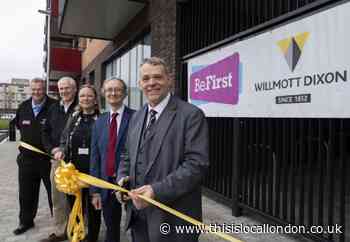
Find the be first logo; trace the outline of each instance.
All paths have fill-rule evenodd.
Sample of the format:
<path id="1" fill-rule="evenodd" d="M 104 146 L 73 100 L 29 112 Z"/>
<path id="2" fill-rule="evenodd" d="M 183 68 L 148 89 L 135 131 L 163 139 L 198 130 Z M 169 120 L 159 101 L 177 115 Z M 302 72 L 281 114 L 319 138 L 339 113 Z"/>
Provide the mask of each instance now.
<path id="1" fill-rule="evenodd" d="M 201 101 L 201 103 L 208 102 L 229 104 L 234 105 L 238 103 L 239 93 L 239 53 L 236 52 L 226 57 L 208 65 L 192 73 L 190 77 L 190 97 L 192 101 Z"/>

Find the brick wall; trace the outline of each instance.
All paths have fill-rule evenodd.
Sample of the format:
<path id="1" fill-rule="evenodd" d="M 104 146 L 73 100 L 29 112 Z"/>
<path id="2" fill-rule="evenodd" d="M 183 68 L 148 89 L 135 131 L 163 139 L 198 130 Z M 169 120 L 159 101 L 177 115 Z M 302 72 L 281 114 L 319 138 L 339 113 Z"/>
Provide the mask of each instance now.
<path id="1" fill-rule="evenodd" d="M 86 48 L 82 54 L 82 70 L 84 70 L 93 60 L 94 59 L 105 49 L 107 45 L 111 43 L 110 41 L 101 40 L 91 39 L 87 39 L 86 42 Z"/>
<path id="2" fill-rule="evenodd" d="M 100 52 L 96 54 L 95 58 L 91 59 L 90 61 L 83 70 L 82 72 L 81 79 L 85 78 L 86 81 L 89 81 L 89 73 L 93 71 L 94 71 L 95 75 L 95 85 L 98 90 L 101 86 L 102 79 L 104 78 L 103 71 L 103 62 L 111 55 L 115 48 L 113 44 L 113 42 L 109 42 L 103 49 L 100 49 Z"/>
<path id="3" fill-rule="evenodd" d="M 104 69 L 103 64 L 112 53 L 132 45 L 136 39 L 146 33 L 150 28 L 151 32 L 151 51 L 152 49 L 151 55 L 163 58 L 169 65 L 170 76 L 175 80 L 176 76 L 176 0 L 150 0 L 148 5 L 134 17 L 123 30 L 116 37 L 113 42 L 110 42 L 103 48 L 103 44 L 91 50 L 89 55 L 83 55 L 82 79 L 88 80 L 89 74 L 91 71 L 95 71 L 95 86 L 100 89 L 104 76 Z M 91 46 L 87 46 L 86 52 Z"/>
<path id="4" fill-rule="evenodd" d="M 151 25 L 152 51 L 152 56 L 157 56 L 163 58 L 168 64 L 171 78 L 176 79 L 176 15 L 176 0 L 150 0 L 151 15 L 152 16 Z"/>
<path id="5" fill-rule="evenodd" d="M 103 49 L 101 44 L 98 49 L 91 45 L 87 45 L 85 52 L 87 51 L 94 54 L 86 55 L 83 59 L 84 64 L 82 70 L 82 74 L 81 79 L 85 78 L 86 81 L 88 81 L 90 72 L 95 70 L 95 87 L 100 88 L 102 84 L 104 76 L 104 68 L 103 63 L 111 56 L 113 52 L 120 48 L 127 45 L 131 41 L 146 30 L 150 24 L 149 23 L 149 8 L 145 7 L 126 27 L 126 28 L 119 33 L 116 37 L 113 42 L 109 42 Z M 99 42 L 102 40 L 93 40 Z M 92 48 L 92 50 L 89 49 Z"/>

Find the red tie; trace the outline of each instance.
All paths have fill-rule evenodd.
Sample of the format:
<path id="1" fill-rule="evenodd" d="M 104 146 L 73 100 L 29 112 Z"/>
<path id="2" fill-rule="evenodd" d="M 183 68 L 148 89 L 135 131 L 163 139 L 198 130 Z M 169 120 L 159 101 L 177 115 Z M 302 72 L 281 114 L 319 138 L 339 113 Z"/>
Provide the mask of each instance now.
<path id="1" fill-rule="evenodd" d="M 107 171 L 107 175 L 111 177 L 114 176 L 115 172 L 115 157 L 116 149 L 115 151 L 117 139 L 117 121 L 116 116 L 117 118 L 118 113 L 113 113 L 112 116 L 110 124 L 109 135 L 109 139 L 107 153 L 107 165 L 106 167 Z"/>

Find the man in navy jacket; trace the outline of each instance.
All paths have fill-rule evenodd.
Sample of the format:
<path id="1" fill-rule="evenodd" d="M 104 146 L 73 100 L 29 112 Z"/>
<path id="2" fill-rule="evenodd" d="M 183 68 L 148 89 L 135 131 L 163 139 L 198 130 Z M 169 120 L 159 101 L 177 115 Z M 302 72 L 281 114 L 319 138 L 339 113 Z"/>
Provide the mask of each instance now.
<path id="1" fill-rule="evenodd" d="M 19 216 L 20 224 L 13 232 L 16 235 L 22 234 L 34 226 L 34 220 L 37 211 L 39 198 L 40 184 L 42 179 L 47 191 L 51 208 L 52 208 L 50 174 L 51 165 L 50 160 L 48 157 L 26 149 L 22 147 L 18 147 L 20 152 L 17 158 L 19 182 L 19 202 L 20 212 Z M 43 143 L 40 137 L 42 127 L 47 120 L 47 116 L 49 108 L 55 101 L 47 96 L 45 93 L 45 81 L 40 78 L 35 78 L 31 80 L 30 86 L 32 94 L 31 98 L 21 103 L 17 111 L 15 119 L 16 125 L 20 132 L 22 141 L 43 150 Z"/>
<path id="2" fill-rule="evenodd" d="M 116 176 L 119 163 L 122 162 L 121 155 L 124 149 L 124 145 L 128 127 L 129 120 L 134 111 L 125 106 L 123 102 L 127 94 L 127 87 L 124 81 L 116 77 L 112 77 L 104 82 L 103 87 L 103 91 L 107 102 L 111 108 L 110 112 L 106 112 L 99 117 L 94 124 L 92 132 L 91 145 L 90 174 L 95 177 L 105 180 L 112 183 L 116 183 Z M 121 205 L 114 195 L 112 190 L 102 189 L 93 187 L 89 190 L 92 195 L 92 203 L 96 209 L 102 209 L 105 223 L 106 223 L 107 231 L 105 242 L 120 242 L 120 236 Z"/>

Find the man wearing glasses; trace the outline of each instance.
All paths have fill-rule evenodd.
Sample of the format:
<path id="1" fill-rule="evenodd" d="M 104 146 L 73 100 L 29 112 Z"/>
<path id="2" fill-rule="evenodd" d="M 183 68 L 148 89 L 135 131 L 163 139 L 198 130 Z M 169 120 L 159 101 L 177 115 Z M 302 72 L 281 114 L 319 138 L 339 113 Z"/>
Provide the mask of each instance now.
<path id="1" fill-rule="evenodd" d="M 125 83 L 121 78 L 113 77 L 104 81 L 103 88 L 103 92 L 107 102 L 110 107 L 110 111 L 103 114 L 97 119 L 93 127 L 92 134 L 91 143 L 90 174 L 95 177 L 99 178 L 112 183 L 116 183 L 116 176 L 119 165 L 123 161 L 121 155 L 124 150 L 124 145 L 128 127 L 129 120 L 134 112 L 134 110 L 130 109 L 122 103 L 127 95 L 127 87 Z M 90 192 L 92 195 L 92 203 L 96 209 L 102 209 L 105 223 L 107 228 L 105 242 L 120 242 L 120 223 L 122 210 L 120 204 L 111 190 L 96 188 L 98 187 L 91 187 Z"/>

